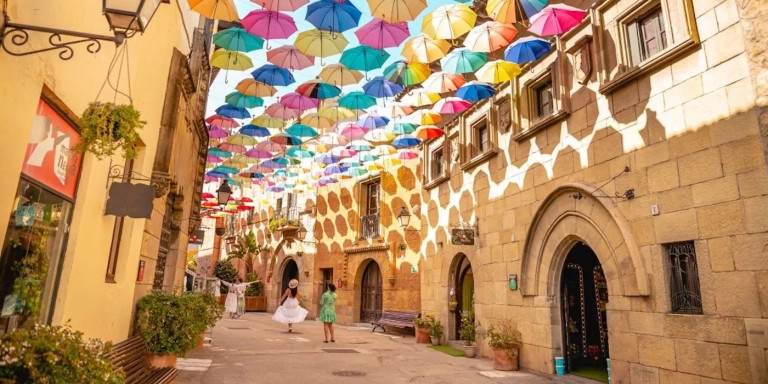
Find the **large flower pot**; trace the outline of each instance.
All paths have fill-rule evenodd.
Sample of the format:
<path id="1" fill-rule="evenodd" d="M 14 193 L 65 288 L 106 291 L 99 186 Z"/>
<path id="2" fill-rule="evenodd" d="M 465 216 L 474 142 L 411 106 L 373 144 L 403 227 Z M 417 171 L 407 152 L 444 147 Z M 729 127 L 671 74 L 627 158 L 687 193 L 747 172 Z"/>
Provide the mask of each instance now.
<path id="1" fill-rule="evenodd" d="M 465 352 L 466 357 L 471 358 L 472 358 L 476 357 L 477 353 L 477 346 L 475 345 L 463 345 L 463 349 Z"/>
<path id="2" fill-rule="evenodd" d="M 430 338 L 428 328 L 424 326 L 417 326 L 416 329 L 416 343 L 428 344 L 430 342 Z"/>
<path id="3" fill-rule="evenodd" d="M 147 360 L 150 366 L 157 368 L 175 367 L 177 360 L 177 354 L 169 354 L 157 355 L 152 353 L 148 353 Z"/>
<path id="4" fill-rule="evenodd" d="M 266 296 L 245 296 L 245 305 L 246 311 L 266 311 Z"/>
<path id="5" fill-rule="evenodd" d="M 440 345 L 441 339 L 441 337 L 437 336 L 430 336 L 432 346 L 433 345 Z"/>
<path id="6" fill-rule="evenodd" d="M 519 369 L 518 360 L 518 346 L 507 348 L 494 348 L 493 353 L 494 369 L 504 371 L 516 371 Z"/>

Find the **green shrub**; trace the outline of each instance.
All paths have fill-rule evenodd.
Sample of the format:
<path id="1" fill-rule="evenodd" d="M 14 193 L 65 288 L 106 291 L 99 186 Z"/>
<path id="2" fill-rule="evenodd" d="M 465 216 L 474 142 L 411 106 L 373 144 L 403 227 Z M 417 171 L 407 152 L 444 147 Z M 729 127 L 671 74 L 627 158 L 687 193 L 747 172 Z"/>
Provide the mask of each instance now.
<path id="1" fill-rule="evenodd" d="M 233 283 L 238 274 L 237 270 L 229 261 L 225 260 L 220 260 L 215 264 L 214 269 L 214 273 L 215 277 L 221 280 L 228 282 Z M 228 293 L 228 287 L 222 284 L 221 288 L 221 292 L 224 294 Z"/>
<path id="2" fill-rule="evenodd" d="M 488 342 L 491 347 L 497 349 L 507 349 L 518 346 L 522 343 L 521 333 L 517 329 L 516 323 L 515 323 L 510 320 L 506 320 L 499 324 L 490 326 L 487 331 Z"/>
<path id="3" fill-rule="evenodd" d="M 31 329 L 22 329 L 0 336 L 0 382 L 25 384 L 30 383 L 98 383 L 109 384 L 126 382 L 123 373 L 112 365 L 107 357 L 110 346 L 97 339 L 84 340 L 81 332 L 74 331 L 68 326 L 56 326 L 36 325 Z"/>
<path id="4" fill-rule="evenodd" d="M 462 316 L 461 321 L 459 332 L 460 338 L 466 346 L 472 345 L 472 343 L 476 341 L 477 334 L 479 330 L 479 324 L 472 319 L 466 316 Z"/>
<path id="5" fill-rule="evenodd" d="M 246 276 L 246 281 L 250 282 L 251 281 L 257 281 L 247 286 L 245 293 L 246 296 L 263 296 L 263 282 L 259 279 L 259 275 L 257 271 L 253 271 Z"/>

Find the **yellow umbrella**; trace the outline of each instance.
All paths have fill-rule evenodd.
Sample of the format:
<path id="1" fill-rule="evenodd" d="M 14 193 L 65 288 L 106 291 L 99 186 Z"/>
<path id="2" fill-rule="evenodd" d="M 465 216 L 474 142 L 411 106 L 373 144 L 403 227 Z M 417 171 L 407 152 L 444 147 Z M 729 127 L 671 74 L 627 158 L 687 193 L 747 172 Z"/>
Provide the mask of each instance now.
<path id="1" fill-rule="evenodd" d="M 340 54 L 349 43 L 342 34 L 318 29 L 314 29 L 301 32 L 297 37 L 295 43 L 296 48 L 303 53 L 312 56 L 321 57 L 321 65 L 324 65 L 322 58 Z"/>
<path id="2" fill-rule="evenodd" d="M 521 73 L 520 67 L 514 63 L 501 60 L 496 60 L 487 63 L 477 70 L 476 74 L 477 80 L 494 84 L 512 80 L 514 78 Z"/>
<path id="3" fill-rule="evenodd" d="M 381 128 L 377 128 L 370 131 L 366 133 L 363 137 L 366 140 L 374 144 L 385 144 L 390 142 L 398 136 L 386 130 Z"/>
<path id="4" fill-rule="evenodd" d="M 237 70 L 242 71 L 253 67 L 253 63 L 249 57 L 242 53 L 220 49 L 214 52 L 210 60 L 211 66 L 221 68 L 227 70 Z"/>
<path id="5" fill-rule="evenodd" d="M 379 162 L 384 168 L 388 168 L 395 167 L 401 165 L 402 161 L 400 159 L 394 158 L 383 158 L 385 159 L 378 160 L 376 161 L 377 165 Z"/>
<path id="6" fill-rule="evenodd" d="M 300 118 L 300 123 L 318 129 L 330 129 L 333 125 L 333 121 L 327 117 L 321 116 L 317 113 L 309 113 Z"/>
<path id="7" fill-rule="evenodd" d="M 414 20 L 427 6 L 426 0 L 368 0 L 368 2 L 372 16 L 382 19 L 389 23 L 393 23 Z"/>
<path id="8" fill-rule="evenodd" d="M 231 22 L 239 19 L 239 16 L 233 0 L 187 0 L 191 10 L 192 10 L 210 19 L 216 19 Z"/>
<path id="9" fill-rule="evenodd" d="M 242 134 L 238 134 L 227 137 L 225 140 L 230 143 L 242 145 L 248 145 L 248 146 L 257 144 L 258 140 L 254 137 Z"/>
<path id="10" fill-rule="evenodd" d="M 356 114 L 352 110 L 336 105 L 332 105 L 323 107 L 318 110 L 318 115 L 326 118 L 336 122 L 352 120 L 356 119 Z"/>
<path id="11" fill-rule="evenodd" d="M 500 23 L 512 24 L 516 22 L 517 20 L 516 10 L 517 0 L 488 0 L 487 4 L 485 9 L 489 17 Z"/>
<path id="12" fill-rule="evenodd" d="M 263 115 L 258 116 L 251 121 L 252 124 L 268 128 L 282 128 L 285 126 L 285 122 L 281 119 L 275 118 L 265 114 L 261 114 Z"/>
<path id="13" fill-rule="evenodd" d="M 461 4 L 442 5 L 424 17 L 422 24 L 422 32 L 430 36 L 435 39 L 455 39 L 470 31 L 474 26 L 477 16 L 467 5 Z"/>
<path id="14" fill-rule="evenodd" d="M 442 117 L 439 113 L 426 109 L 421 109 L 423 110 L 418 110 L 406 117 L 406 121 L 419 125 L 434 125 L 442 121 Z"/>
<path id="15" fill-rule="evenodd" d="M 426 89 L 420 88 L 412 91 L 406 94 L 401 100 L 404 103 L 412 106 L 419 107 L 423 106 L 432 105 L 440 99 L 440 95 L 437 93 L 428 92 Z"/>
<path id="16" fill-rule="evenodd" d="M 239 82 L 235 88 L 241 93 L 245 95 L 259 97 L 273 96 L 277 91 L 275 87 L 259 82 L 252 78 L 248 78 L 243 80 Z"/>
<path id="17" fill-rule="evenodd" d="M 435 61 L 445 56 L 451 46 L 446 40 L 436 40 L 427 35 L 422 33 L 406 41 L 402 50 L 402 55 L 406 61 L 423 63 L 427 64 Z"/>
<path id="18" fill-rule="evenodd" d="M 319 75 L 319 78 L 328 83 L 338 86 L 344 86 L 358 83 L 363 78 L 363 74 L 359 71 L 355 70 L 351 70 L 341 64 L 332 64 L 323 68 Z"/>

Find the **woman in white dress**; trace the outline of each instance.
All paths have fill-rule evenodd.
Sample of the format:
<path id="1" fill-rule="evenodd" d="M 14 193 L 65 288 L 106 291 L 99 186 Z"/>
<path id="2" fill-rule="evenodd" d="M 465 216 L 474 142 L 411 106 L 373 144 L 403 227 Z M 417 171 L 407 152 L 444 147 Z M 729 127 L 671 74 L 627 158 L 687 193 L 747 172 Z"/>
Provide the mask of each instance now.
<path id="1" fill-rule="evenodd" d="M 308 311 L 299 305 L 298 295 L 298 280 L 291 279 L 288 286 L 278 303 L 283 302 L 283 304 L 278 307 L 272 318 L 274 320 L 281 323 L 288 324 L 289 327 L 288 332 L 292 332 L 292 324 L 303 322 L 308 314 Z"/>
<path id="2" fill-rule="evenodd" d="M 244 297 L 247 286 L 255 282 L 244 282 L 240 277 L 235 278 L 235 283 L 231 283 L 221 280 L 221 283 L 229 288 L 225 302 L 225 311 L 229 314 L 229 318 L 239 318 L 245 312 L 245 306 Z"/>

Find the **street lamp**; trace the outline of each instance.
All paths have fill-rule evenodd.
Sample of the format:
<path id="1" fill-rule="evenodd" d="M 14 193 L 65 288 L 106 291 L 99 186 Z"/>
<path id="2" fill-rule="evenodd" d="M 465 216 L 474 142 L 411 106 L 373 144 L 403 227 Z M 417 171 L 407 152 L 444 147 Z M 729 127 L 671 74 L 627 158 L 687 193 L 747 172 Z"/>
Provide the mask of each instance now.
<path id="1" fill-rule="evenodd" d="M 402 207 L 400 212 L 397 217 L 397 219 L 402 229 L 408 227 L 410 220 L 410 216 L 411 216 L 408 212 L 405 207 Z"/>
<path id="2" fill-rule="evenodd" d="M 297 238 L 302 241 L 304 240 L 308 231 L 303 227 L 305 226 L 301 226 L 297 231 L 296 234 Z"/>
<path id="3" fill-rule="evenodd" d="M 103 0 L 103 12 L 110 26 L 110 29 L 116 31 L 116 33 L 139 32 L 144 32 L 155 13 L 162 0 Z"/>
<path id="4" fill-rule="evenodd" d="M 220 186 L 217 190 L 217 197 L 219 205 L 226 205 L 232 193 L 232 189 L 228 184 L 228 180 L 224 180 Z"/>

